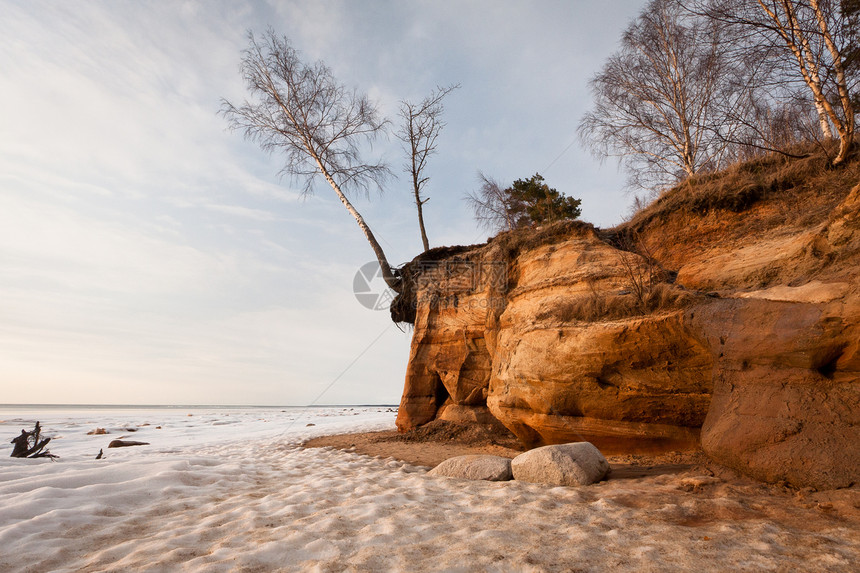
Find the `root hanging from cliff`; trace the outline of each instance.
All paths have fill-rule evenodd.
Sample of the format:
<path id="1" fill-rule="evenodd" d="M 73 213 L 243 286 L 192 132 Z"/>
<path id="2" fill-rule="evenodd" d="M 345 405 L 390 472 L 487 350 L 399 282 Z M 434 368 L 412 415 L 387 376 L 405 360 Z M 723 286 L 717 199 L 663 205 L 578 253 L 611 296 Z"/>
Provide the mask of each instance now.
<path id="1" fill-rule="evenodd" d="M 389 309 L 391 318 L 395 324 L 414 324 L 418 304 L 417 299 L 418 282 L 421 276 L 433 263 L 451 258 L 475 250 L 482 245 L 469 245 L 471 246 L 438 247 L 425 251 L 403 266 L 398 270 L 401 282 L 398 294 L 392 302 Z"/>

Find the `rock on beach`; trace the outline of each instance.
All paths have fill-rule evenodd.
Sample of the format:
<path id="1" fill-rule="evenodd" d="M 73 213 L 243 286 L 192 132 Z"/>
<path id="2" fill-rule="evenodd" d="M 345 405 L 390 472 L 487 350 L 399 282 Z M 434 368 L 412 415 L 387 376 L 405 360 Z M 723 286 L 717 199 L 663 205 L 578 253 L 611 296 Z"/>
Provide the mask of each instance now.
<path id="1" fill-rule="evenodd" d="M 430 471 L 427 475 L 475 480 L 498 481 L 507 481 L 512 479 L 511 460 L 505 457 L 489 455 L 464 455 L 447 459 Z"/>
<path id="2" fill-rule="evenodd" d="M 514 458 L 511 463 L 513 478 L 520 481 L 552 485 L 569 486 L 589 485 L 601 480 L 609 473 L 610 467 L 605 458 L 595 446 L 587 441 L 546 446 L 528 451 Z"/>

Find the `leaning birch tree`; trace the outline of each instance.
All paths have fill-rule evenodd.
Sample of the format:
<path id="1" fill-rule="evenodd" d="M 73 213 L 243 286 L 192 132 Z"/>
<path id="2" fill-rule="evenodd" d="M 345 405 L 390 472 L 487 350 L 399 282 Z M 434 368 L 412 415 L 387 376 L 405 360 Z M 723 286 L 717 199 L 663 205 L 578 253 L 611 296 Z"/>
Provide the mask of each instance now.
<path id="1" fill-rule="evenodd" d="M 351 191 L 368 191 L 371 186 L 380 187 L 391 172 L 384 163 L 368 163 L 361 158 L 360 144 L 371 142 L 386 129 L 387 122 L 381 118 L 374 104 L 364 95 L 346 88 L 334 78 L 330 69 L 321 61 L 310 64 L 303 61 L 288 39 L 268 29 L 259 40 L 252 32 L 248 33 L 249 45 L 243 52 L 240 70 L 251 98 L 237 105 L 223 99 L 221 112 L 227 119 L 231 129 L 243 131 L 246 138 L 257 143 L 264 151 L 281 153 L 285 157 L 282 173 L 304 182 L 304 193 L 311 193 L 319 176 L 325 180 L 357 223 L 376 256 L 386 284 L 395 290 L 399 289 L 399 280 L 371 229 L 346 195 Z"/>

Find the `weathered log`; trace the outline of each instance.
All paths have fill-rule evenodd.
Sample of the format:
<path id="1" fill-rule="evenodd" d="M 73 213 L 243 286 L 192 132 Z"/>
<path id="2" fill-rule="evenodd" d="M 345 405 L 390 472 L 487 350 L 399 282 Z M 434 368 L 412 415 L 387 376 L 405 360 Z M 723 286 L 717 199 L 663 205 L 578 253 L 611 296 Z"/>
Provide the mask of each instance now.
<path id="1" fill-rule="evenodd" d="M 149 445 L 149 443 L 140 441 L 128 440 L 117 439 L 109 442 L 108 448 L 113 448 L 124 447 L 145 445 Z"/>
<path id="2" fill-rule="evenodd" d="M 39 458 L 43 457 L 52 458 L 58 458 L 59 456 L 52 454 L 45 448 L 52 438 L 47 438 L 41 439 L 41 426 L 37 420 L 34 430 L 29 432 L 23 429 L 20 435 L 11 441 L 14 446 L 10 457 L 21 458 Z"/>

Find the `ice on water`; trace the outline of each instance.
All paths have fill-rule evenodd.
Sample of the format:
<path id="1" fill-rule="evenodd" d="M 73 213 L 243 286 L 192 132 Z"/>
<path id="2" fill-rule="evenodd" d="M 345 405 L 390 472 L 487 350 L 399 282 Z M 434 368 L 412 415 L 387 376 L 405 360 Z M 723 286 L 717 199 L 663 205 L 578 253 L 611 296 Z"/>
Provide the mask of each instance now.
<path id="1" fill-rule="evenodd" d="M 316 435 L 350 431 L 354 428 L 380 429 L 393 427 L 392 407 L 317 407 L 309 408 L 215 407 L 183 406 L 167 407 L 17 407 L 0 407 L 0 435 L 6 443 L 23 429 L 31 430 L 37 420 L 41 422 L 44 436 L 53 438 L 48 448 L 63 461 L 80 461 L 88 457 L 94 459 L 101 447 L 112 457 L 136 459 L 156 455 L 216 448 L 258 440 L 275 440 L 298 443 Z M 151 443 L 145 447 L 107 450 L 107 444 L 118 437 Z M 99 427 L 110 433 L 103 435 L 87 435 Z M 0 455 L 0 465 L 5 461 Z"/>

